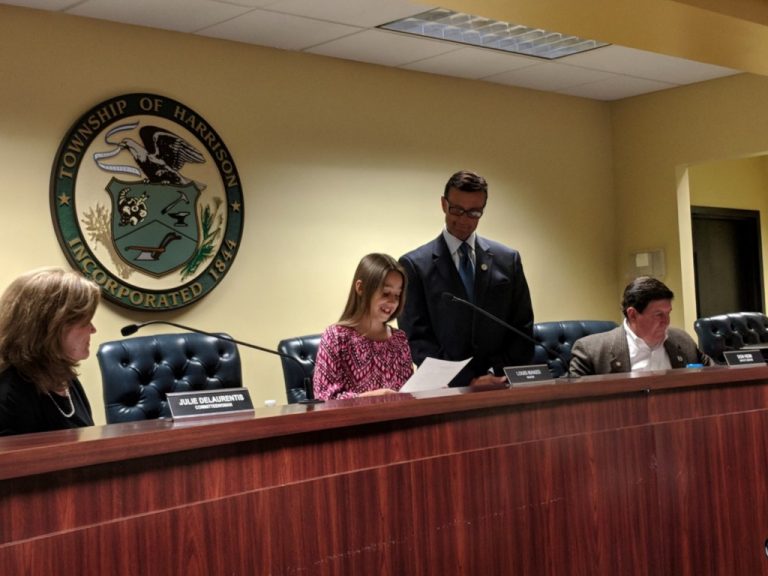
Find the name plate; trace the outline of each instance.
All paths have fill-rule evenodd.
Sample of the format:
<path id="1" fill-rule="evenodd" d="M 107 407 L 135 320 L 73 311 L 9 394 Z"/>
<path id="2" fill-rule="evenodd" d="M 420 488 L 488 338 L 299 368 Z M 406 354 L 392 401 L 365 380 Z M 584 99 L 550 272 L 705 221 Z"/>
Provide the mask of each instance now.
<path id="1" fill-rule="evenodd" d="M 246 388 L 230 388 L 226 389 L 167 393 L 167 397 L 172 419 L 198 418 L 212 416 L 219 416 L 223 414 L 243 414 L 254 413 L 254 409 L 249 392 Z"/>
<path id="2" fill-rule="evenodd" d="M 547 365 L 545 364 L 536 365 L 505 367 L 504 372 L 511 386 L 519 386 L 547 380 L 554 380 Z"/>
<path id="3" fill-rule="evenodd" d="M 743 350 L 727 351 L 723 353 L 728 366 L 738 366 L 760 364 L 765 364 L 765 359 L 761 350 Z"/>

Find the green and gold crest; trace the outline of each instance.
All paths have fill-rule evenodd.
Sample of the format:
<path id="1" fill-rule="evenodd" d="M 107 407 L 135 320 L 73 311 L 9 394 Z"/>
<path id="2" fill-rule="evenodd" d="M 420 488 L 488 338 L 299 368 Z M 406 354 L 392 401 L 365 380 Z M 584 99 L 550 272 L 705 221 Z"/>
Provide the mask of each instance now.
<path id="1" fill-rule="evenodd" d="M 105 297 L 127 307 L 143 310 L 168 310 L 185 306 L 202 298 L 220 282 L 230 268 L 239 247 L 243 224 L 243 202 L 241 185 L 232 157 L 217 133 L 194 111 L 174 100 L 151 94 L 129 94 L 101 103 L 81 117 L 64 138 L 53 166 L 51 193 L 52 218 L 61 246 L 70 262 L 102 287 Z"/>

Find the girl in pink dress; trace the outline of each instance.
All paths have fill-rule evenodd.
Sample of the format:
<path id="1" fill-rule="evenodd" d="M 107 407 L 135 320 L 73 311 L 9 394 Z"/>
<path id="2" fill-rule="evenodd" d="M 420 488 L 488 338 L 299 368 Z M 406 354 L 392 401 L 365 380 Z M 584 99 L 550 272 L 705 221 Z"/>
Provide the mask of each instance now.
<path id="1" fill-rule="evenodd" d="M 405 332 L 388 325 L 401 311 L 404 303 L 406 275 L 399 263 L 389 255 L 375 253 L 364 256 L 356 269 L 345 309 L 338 322 L 328 327 L 323 333 L 317 354 L 313 380 L 315 397 L 324 400 L 393 393 L 400 389 L 413 373 L 412 359 Z"/>

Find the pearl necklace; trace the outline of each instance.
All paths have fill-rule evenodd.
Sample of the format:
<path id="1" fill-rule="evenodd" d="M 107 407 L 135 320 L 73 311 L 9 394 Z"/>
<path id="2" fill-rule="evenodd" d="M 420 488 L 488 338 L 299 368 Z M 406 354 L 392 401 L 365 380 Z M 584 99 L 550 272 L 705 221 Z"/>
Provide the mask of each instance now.
<path id="1" fill-rule="evenodd" d="M 56 407 L 59 412 L 66 418 L 71 418 L 75 413 L 75 408 L 74 403 L 70 395 L 69 390 L 66 390 L 65 397 L 69 400 L 70 406 L 70 410 L 67 414 L 59 405 L 57 401 L 51 396 L 50 391 L 47 392 L 48 396 Z"/>

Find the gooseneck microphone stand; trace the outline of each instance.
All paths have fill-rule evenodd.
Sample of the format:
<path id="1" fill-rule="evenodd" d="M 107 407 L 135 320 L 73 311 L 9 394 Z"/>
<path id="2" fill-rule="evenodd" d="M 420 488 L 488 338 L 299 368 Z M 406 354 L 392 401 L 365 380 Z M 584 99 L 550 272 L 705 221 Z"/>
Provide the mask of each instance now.
<path id="1" fill-rule="evenodd" d="M 568 369 L 569 362 L 562 354 L 546 345 L 542 342 L 538 342 L 529 335 L 476 305 L 453 294 L 445 291 L 441 296 L 446 300 L 453 303 L 458 303 L 468 307 L 500 325 L 526 340 L 534 344 L 534 346 L 541 346 L 551 357 L 559 359 L 563 363 L 564 375 L 569 379 L 575 377 L 569 374 Z"/>
<path id="2" fill-rule="evenodd" d="M 311 404 L 322 403 L 323 401 L 314 398 L 312 382 L 305 369 L 299 360 L 289 355 L 274 350 L 238 340 L 224 335 L 212 333 L 184 325 L 169 321 L 161 320 L 153 320 L 141 323 L 126 325 L 121 330 L 122 336 L 128 336 L 134 334 L 140 329 L 148 325 L 159 324 L 171 326 L 187 331 L 201 334 L 247 347 L 288 359 L 296 363 L 299 367 L 304 375 L 303 384 L 306 398 L 298 402 L 301 404 Z"/>

